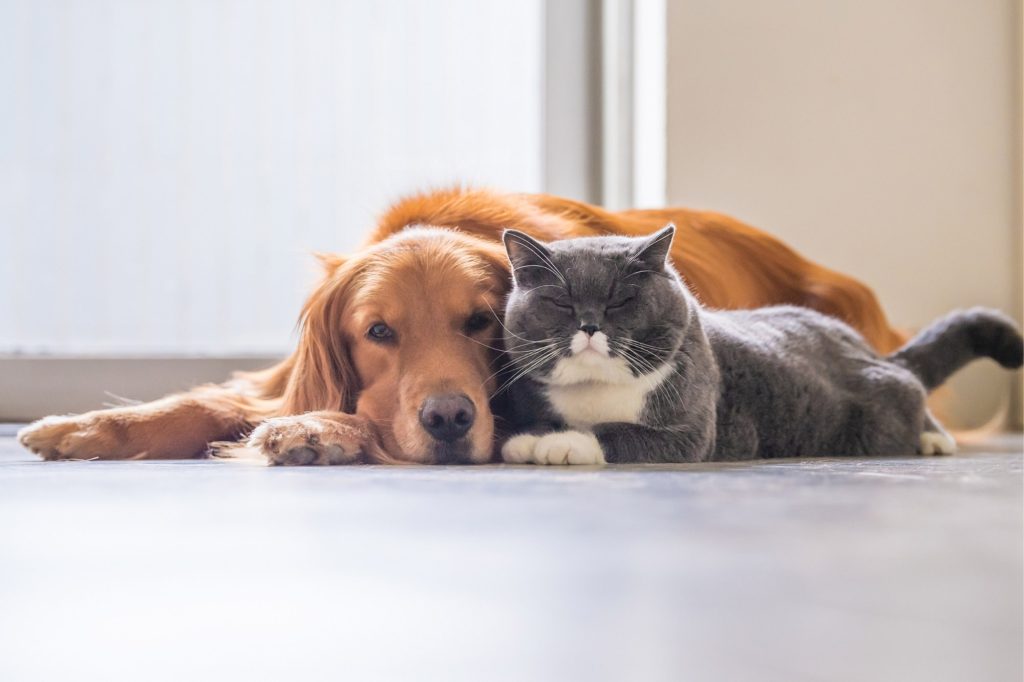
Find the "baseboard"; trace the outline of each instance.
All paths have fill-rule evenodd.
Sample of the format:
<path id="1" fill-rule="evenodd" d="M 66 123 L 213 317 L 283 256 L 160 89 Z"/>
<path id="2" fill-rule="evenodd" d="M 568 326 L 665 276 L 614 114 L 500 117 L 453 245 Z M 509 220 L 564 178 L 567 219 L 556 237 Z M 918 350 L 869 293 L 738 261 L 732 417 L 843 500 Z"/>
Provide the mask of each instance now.
<path id="1" fill-rule="evenodd" d="M 224 381 L 233 371 L 259 369 L 277 363 L 281 358 L 262 357 L 39 357 L 0 356 L 0 421 L 16 422 L 27 421 L 50 414 L 77 413 L 115 404 L 124 399 L 146 401 L 202 383 Z"/>

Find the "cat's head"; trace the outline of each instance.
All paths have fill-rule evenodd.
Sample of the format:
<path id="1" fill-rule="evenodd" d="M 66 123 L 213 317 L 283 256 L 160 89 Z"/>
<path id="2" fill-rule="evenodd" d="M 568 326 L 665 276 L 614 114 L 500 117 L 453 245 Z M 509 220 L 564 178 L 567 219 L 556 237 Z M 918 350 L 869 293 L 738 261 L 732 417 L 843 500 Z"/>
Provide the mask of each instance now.
<path id="1" fill-rule="evenodd" d="M 517 373 L 550 384 L 571 384 L 589 381 L 624 382 L 662 370 L 678 350 L 692 314 L 691 297 L 667 259 L 676 229 L 671 225 L 645 238 L 609 237 L 579 238 L 543 243 L 515 230 L 505 231 L 504 241 L 512 268 L 514 285 L 507 301 L 505 343 Z"/>

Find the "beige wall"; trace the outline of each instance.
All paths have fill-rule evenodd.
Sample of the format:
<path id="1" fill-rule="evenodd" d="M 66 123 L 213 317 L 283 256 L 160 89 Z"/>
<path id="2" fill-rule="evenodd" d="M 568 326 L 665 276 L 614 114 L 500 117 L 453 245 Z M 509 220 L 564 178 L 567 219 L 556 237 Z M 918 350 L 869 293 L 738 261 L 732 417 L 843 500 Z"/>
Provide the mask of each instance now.
<path id="1" fill-rule="evenodd" d="M 875 288 L 895 324 L 915 328 L 954 307 L 980 304 L 998 307 L 1021 318 L 1021 20 L 1018 0 L 835 0 L 820 3 L 803 0 L 670 0 L 668 7 L 668 198 L 671 203 L 722 210 L 780 235 L 809 257 L 857 276 Z M 956 378 L 952 402 L 960 425 L 977 425 L 997 410 L 1014 380 L 1004 372 L 980 364 Z"/>

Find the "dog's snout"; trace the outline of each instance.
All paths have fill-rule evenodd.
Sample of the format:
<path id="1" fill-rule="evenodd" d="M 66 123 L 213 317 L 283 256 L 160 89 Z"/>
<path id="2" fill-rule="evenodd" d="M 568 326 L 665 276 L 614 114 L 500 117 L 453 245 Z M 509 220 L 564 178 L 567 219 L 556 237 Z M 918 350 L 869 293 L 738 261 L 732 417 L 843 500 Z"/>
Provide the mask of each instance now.
<path id="1" fill-rule="evenodd" d="M 464 436 L 474 423 L 476 410 L 473 403 L 467 396 L 460 394 L 444 394 L 430 397 L 425 400 L 421 408 L 419 417 L 421 425 L 436 440 L 446 442 L 452 442 Z"/>

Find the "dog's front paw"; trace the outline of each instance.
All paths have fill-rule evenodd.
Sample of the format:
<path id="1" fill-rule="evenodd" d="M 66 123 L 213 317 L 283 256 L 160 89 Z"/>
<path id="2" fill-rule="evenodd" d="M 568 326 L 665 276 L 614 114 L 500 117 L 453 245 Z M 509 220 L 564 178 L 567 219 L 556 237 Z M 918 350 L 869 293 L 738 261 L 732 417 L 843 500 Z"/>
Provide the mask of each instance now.
<path id="1" fill-rule="evenodd" d="M 17 434 L 18 443 L 47 460 L 128 459 L 144 455 L 130 436 L 131 422 L 125 420 L 113 411 L 104 410 L 80 415 L 49 416 L 36 421 L 21 429 Z"/>
<path id="2" fill-rule="evenodd" d="M 597 439 L 592 433 L 577 431 L 566 431 L 548 434 L 540 437 L 526 434 L 512 438 L 501 448 L 504 461 L 511 463 L 530 463 L 546 465 L 601 465 L 606 463 L 602 447 Z"/>
<path id="3" fill-rule="evenodd" d="M 72 436 L 83 428 L 77 416 L 49 416 L 32 423 L 18 431 L 17 436 L 18 443 L 47 460 L 75 458 Z"/>
<path id="4" fill-rule="evenodd" d="M 350 425 L 338 420 L 319 417 L 313 412 L 300 415 L 274 418 L 264 421 L 253 431 L 248 440 L 248 445 L 259 450 L 271 465 L 329 465 L 348 464 L 358 461 L 365 450 L 366 436 L 365 430 L 358 425 Z"/>

